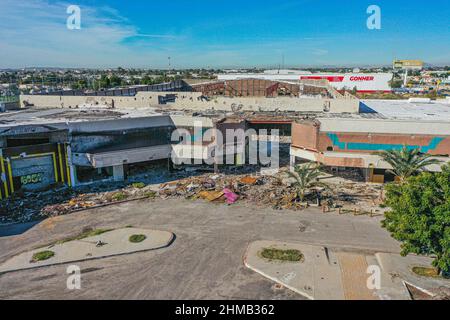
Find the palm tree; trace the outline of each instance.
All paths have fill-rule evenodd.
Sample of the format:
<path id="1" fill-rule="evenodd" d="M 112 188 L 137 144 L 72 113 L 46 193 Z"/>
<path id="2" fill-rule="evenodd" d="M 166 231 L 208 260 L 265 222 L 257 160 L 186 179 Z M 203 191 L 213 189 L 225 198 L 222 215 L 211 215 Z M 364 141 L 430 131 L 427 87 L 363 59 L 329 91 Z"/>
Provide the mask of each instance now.
<path id="1" fill-rule="evenodd" d="M 297 195 L 302 203 L 305 196 L 305 192 L 309 189 L 315 187 L 321 187 L 328 188 L 327 184 L 318 181 L 319 176 L 321 176 L 320 168 L 318 164 L 313 163 L 309 163 L 305 165 L 297 165 L 294 167 L 294 171 L 287 172 L 288 176 L 293 178 L 296 180 L 293 184 L 297 191 Z"/>
<path id="2" fill-rule="evenodd" d="M 374 153 L 381 157 L 385 161 L 392 166 L 391 172 L 400 178 L 400 181 L 404 181 L 404 180 L 420 171 L 423 171 L 425 167 L 433 164 L 437 164 L 441 162 L 437 159 L 430 159 L 431 155 L 421 153 L 419 148 L 413 149 L 403 146 L 403 148 L 398 150 L 390 150 Z"/>

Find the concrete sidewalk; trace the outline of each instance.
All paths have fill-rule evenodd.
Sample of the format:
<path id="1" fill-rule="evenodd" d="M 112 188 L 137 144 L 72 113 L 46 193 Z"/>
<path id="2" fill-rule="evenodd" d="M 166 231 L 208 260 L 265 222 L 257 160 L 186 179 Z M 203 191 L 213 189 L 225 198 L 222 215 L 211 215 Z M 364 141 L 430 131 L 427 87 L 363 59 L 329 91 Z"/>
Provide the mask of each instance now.
<path id="1" fill-rule="evenodd" d="M 340 300 L 344 299 L 344 295 L 343 286 L 340 275 L 340 270 L 336 256 L 323 247 L 292 243 L 268 241 L 257 241 L 250 244 L 244 258 L 244 262 L 247 267 L 280 284 L 310 299 L 325 299 Z M 258 253 L 264 248 L 289 249 L 296 249 L 301 251 L 304 256 L 304 262 L 279 262 L 269 261 L 261 258 Z"/>
<path id="2" fill-rule="evenodd" d="M 319 246 L 304 244 L 273 241 L 257 241 L 250 244 L 244 258 L 244 262 L 247 267 L 276 282 L 310 299 L 327 300 L 409 300 L 410 296 L 402 280 L 391 276 L 381 268 L 380 280 L 381 284 L 379 289 L 370 289 L 367 284 L 370 275 L 368 267 L 381 267 L 374 255 L 364 253 L 346 252 Z M 263 258 L 259 254 L 263 248 L 290 249 L 300 250 L 304 256 L 304 262 L 281 262 L 269 261 Z"/>
<path id="3" fill-rule="evenodd" d="M 241 300 L 306 299 L 289 289 L 278 289 L 273 282 L 246 268 L 241 260 L 250 242 L 263 239 L 278 241 L 307 243 L 313 245 L 373 252 L 399 252 L 399 243 L 390 237 L 388 232 L 380 227 L 379 218 L 364 216 L 325 214 L 313 207 L 297 212 L 275 210 L 237 203 L 233 206 L 217 205 L 208 202 L 169 198 L 165 200 L 160 199 L 129 202 L 47 219 L 26 232 L 16 236 L 0 238 L 0 264 L 32 248 L 42 247 L 58 240 L 77 235 L 87 228 L 122 228 L 128 224 L 146 229 L 168 230 L 176 234 L 177 240 L 167 248 L 121 256 L 110 259 L 95 259 L 78 263 L 81 269 L 97 270 L 84 274 L 84 289 L 76 293 L 77 299 L 236 299 Z M 66 281 L 65 265 L 7 273 L 0 277 L 0 299 L 73 299 L 75 294 L 60 285 Z M 117 281 L 103 281 L 107 278 L 121 279 Z M 46 279 L 44 287 L 39 279 Z"/>
<path id="4" fill-rule="evenodd" d="M 175 237 L 171 232 L 145 229 L 131 228 L 123 228 L 114 230 L 95 236 L 89 237 L 79 240 L 74 240 L 37 249 L 26 252 L 13 257 L 0 266 L 0 274 L 3 273 L 27 269 L 89 260 L 126 254 L 157 249 L 168 246 Z M 48 250 L 54 252 L 54 256 L 46 260 L 31 262 L 33 254 Z M 145 235 L 146 239 L 139 243 L 133 243 L 128 240 L 131 235 Z M 105 245 L 95 246 L 100 241 Z"/>
<path id="5" fill-rule="evenodd" d="M 435 295 L 433 291 L 441 287 L 450 288 L 450 279 L 427 277 L 417 275 L 412 271 L 413 267 L 424 267 L 428 268 L 432 267 L 433 258 L 413 255 L 409 255 L 405 257 L 396 254 L 384 253 L 377 253 L 376 257 L 384 272 L 393 277 L 400 277 L 405 282 L 416 287 L 422 291 L 432 296 Z"/>

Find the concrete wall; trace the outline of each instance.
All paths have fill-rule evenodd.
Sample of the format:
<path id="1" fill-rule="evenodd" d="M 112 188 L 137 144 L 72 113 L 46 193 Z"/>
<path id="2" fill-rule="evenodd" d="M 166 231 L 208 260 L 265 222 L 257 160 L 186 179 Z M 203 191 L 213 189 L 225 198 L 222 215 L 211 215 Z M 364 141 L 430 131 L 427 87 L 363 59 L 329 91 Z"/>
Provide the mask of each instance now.
<path id="1" fill-rule="evenodd" d="M 139 92 L 136 96 L 132 97 L 118 96 L 59 96 L 34 95 L 20 95 L 20 102 L 22 107 L 31 104 L 37 107 L 47 108 L 52 107 L 73 108 L 84 105 L 107 105 L 116 108 L 131 108 L 166 107 L 172 109 L 181 110 L 185 109 L 201 111 L 211 109 L 215 110 L 234 111 L 240 110 L 245 111 L 274 111 L 276 110 L 285 111 L 321 112 L 326 111 L 332 113 L 357 113 L 359 109 L 359 100 L 353 99 L 335 99 L 279 97 L 275 98 L 255 97 L 217 97 L 213 98 L 209 101 L 201 98 L 202 94 L 199 92 Z M 159 97 L 173 94 L 177 97 L 175 102 L 159 105 Z"/>
<path id="2" fill-rule="evenodd" d="M 0 102 L 0 112 L 8 111 L 13 110 L 18 110 L 20 109 L 20 105 L 19 101 L 15 101 L 13 102 Z"/>
<path id="3" fill-rule="evenodd" d="M 64 108 L 73 108 L 84 105 L 114 106 L 114 108 L 136 108 L 155 107 L 159 105 L 159 97 L 164 97 L 168 95 L 176 95 L 180 99 L 195 100 L 202 95 L 198 92 L 139 92 L 134 96 L 61 96 L 39 95 L 20 95 L 20 105 L 24 107 L 31 104 L 39 108 L 59 107 Z"/>
<path id="4" fill-rule="evenodd" d="M 357 113 L 359 109 L 359 101 L 354 99 L 327 99 L 305 98 L 278 97 L 276 98 L 254 97 L 217 97 L 208 101 L 202 101 L 186 99 L 179 99 L 174 103 L 169 105 L 172 109 L 205 110 L 242 111 L 283 111 L 316 112 L 322 112 L 326 111 L 332 113 Z"/>

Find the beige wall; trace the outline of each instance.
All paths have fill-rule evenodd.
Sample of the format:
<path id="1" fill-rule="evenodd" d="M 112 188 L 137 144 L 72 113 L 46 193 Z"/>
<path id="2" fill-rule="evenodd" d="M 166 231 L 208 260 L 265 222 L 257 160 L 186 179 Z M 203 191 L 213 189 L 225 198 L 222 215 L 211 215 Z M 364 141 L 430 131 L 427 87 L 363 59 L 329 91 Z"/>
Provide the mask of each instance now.
<path id="1" fill-rule="evenodd" d="M 351 99 L 327 99 L 305 98 L 301 98 L 279 97 L 275 98 L 255 97 L 217 97 L 207 101 L 199 101 L 196 99 L 178 99 L 176 103 L 169 105 L 174 109 L 204 110 L 208 109 L 230 111 L 276 111 L 274 110 L 284 111 L 324 112 L 324 106 L 329 106 L 329 113 L 340 113 L 344 112 L 351 113 L 357 113 L 359 108 L 359 100 Z"/>
<path id="2" fill-rule="evenodd" d="M 190 99 L 195 100 L 202 95 L 201 93 L 195 92 L 139 92 L 134 96 L 130 97 L 124 96 L 62 96 L 40 95 L 20 95 L 20 104 L 23 108 L 27 103 L 32 104 L 36 107 L 40 107 L 44 108 L 55 107 L 74 108 L 83 104 L 92 105 L 105 105 L 112 106 L 113 102 L 115 108 L 133 108 L 158 107 L 158 97 L 170 94 L 175 94 L 178 96 L 178 100 L 183 100 L 190 101 Z"/>
<path id="3" fill-rule="evenodd" d="M 278 97 L 276 98 L 254 97 L 219 97 L 213 98 L 209 101 L 199 99 L 202 93 L 196 92 L 139 92 L 136 96 L 132 97 L 116 96 L 68 96 L 20 95 L 20 102 L 22 107 L 27 103 L 35 106 L 44 108 L 55 107 L 74 108 L 83 104 L 94 105 L 105 105 L 112 106 L 114 101 L 114 108 L 134 108 L 165 107 L 177 110 L 206 110 L 211 109 L 229 111 L 237 110 L 248 111 L 292 111 L 315 112 L 323 112 L 325 107 L 331 113 L 357 113 L 359 108 L 359 100 L 353 99 L 330 99 Z M 177 98 L 175 102 L 162 106 L 158 104 L 158 97 L 167 95 L 168 94 L 176 94 Z"/>

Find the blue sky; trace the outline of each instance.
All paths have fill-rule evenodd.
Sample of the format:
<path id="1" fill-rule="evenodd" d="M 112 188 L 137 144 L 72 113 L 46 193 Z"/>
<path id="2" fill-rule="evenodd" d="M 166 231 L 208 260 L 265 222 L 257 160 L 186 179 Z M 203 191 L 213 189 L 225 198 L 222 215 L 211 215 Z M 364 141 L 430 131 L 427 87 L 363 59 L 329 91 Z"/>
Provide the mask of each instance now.
<path id="1" fill-rule="evenodd" d="M 175 0 L 165 1 L 143 0 L 70 0 L 70 2 L 45 0 L 0 0 L 0 68 L 11 67 L 49 66 L 56 67 L 129 67 L 164 68 L 168 66 L 168 56 L 174 68 L 203 67 L 276 67 L 284 59 L 286 67 L 295 67 L 333 65 L 389 65 L 393 58 L 420 59 L 435 65 L 450 64 L 450 6 L 447 0 L 436 0 L 432 2 L 413 0 L 295 0 L 239 0 Z M 66 29 L 67 8 L 71 3 L 81 7 L 81 30 L 70 30 Z M 371 3 L 381 7 L 381 30 L 369 30 L 366 26 L 367 15 L 366 10 Z"/>

